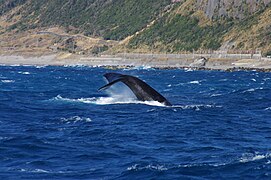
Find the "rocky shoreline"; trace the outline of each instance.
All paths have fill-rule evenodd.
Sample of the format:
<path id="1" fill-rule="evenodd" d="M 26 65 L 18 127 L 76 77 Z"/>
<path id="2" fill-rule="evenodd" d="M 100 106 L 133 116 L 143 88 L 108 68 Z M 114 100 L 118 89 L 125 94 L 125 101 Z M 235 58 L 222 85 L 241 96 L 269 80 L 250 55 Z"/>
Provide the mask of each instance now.
<path id="1" fill-rule="evenodd" d="M 112 69 L 125 68 L 132 68 L 136 67 L 143 68 L 172 69 L 178 69 L 201 70 L 213 70 L 232 71 L 236 71 L 245 70 L 254 71 L 271 72 L 271 58 L 253 59 L 234 59 L 212 58 L 199 57 L 195 58 L 178 58 L 174 59 L 144 58 L 132 59 L 127 57 L 123 57 L 111 56 L 109 55 L 96 57 L 92 56 L 85 56 L 70 54 L 50 54 L 39 56 L 35 56 L 9 55 L 5 54 L 0 56 L 0 65 L 31 65 L 44 66 L 48 65 L 57 66 L 74 66 L 79 65 L 95 67 L 103 67 Z"/>

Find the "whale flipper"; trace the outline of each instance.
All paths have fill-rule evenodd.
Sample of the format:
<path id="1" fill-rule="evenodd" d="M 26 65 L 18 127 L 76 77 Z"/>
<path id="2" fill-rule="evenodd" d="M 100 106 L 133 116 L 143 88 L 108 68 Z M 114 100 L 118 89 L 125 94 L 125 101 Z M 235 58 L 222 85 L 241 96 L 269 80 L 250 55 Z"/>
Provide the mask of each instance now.
<path id="1" fill-rule="evenodd" d="M 166 105 L 167 106 L 172 106 L 172 104 L 165 98 L 150 86 L 146 83 L 138 78 L 128 75 L 124 75 L 116 73 L 108 73 L 103 76 L 107 79 L 109 83 L 106 85 L 100 88 L 99 90 L 103 90 L 108 88 L 112 85 L 118 82 L 122 82 L 130 88 L 137 98 L 138 100 L 143 101 L 157 101 Z"/>

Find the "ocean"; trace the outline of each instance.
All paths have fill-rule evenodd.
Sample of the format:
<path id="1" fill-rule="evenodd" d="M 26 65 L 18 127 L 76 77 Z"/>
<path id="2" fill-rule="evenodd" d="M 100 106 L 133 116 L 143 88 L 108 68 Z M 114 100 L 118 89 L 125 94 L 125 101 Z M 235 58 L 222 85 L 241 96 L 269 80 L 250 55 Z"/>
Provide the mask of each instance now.
<path id="1" fill-rule="evenodd" d="M 51 66 L 1 66 L 0 67 L 0 179 L 175 179 L 271 179 L 271 73 L 248 71 L 225 72 L 219 71 L 199 71 L 175 69 L 169 70 L 161 70 L 143 67 L 117 70 L 96 67 L 72 66 L 63 67 Z M 141 102 L 136 100 L 133 94 L 126 86 L 120 83 L 104 92 L 96 90 L 107 83 L 102 75 L 109 72 L 115 72 L 135 76 L 145 81 L 170 101 L 174 106 L 167 107 L 157 102 Z"/>

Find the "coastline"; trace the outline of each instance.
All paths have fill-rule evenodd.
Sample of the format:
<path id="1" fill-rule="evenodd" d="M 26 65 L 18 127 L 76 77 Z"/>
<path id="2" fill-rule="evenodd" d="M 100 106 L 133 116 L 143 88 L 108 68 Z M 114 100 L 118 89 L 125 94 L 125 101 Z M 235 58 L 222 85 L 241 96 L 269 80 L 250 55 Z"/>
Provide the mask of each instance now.
<path id="1" fill-rule="evenodd" d="M 271 58 L 251 59 L 236 59 L 214 58 L 210 58 L 204 62 L 202 61 L 206 59 L 196 58 L 167 58 L 169 59 L 161 58 L 153 58 L 155 57 L 147 58 L 130 58 L 128 53 L 126 56 L 105 55 L 99 56 L 90 56 L 78 55 L 66 53 L 61 54 L 47 54 L 35 56 L 30 55 L 10 54 L 0 54 L 0 65 L 21 65 L 44 66 L 50 65 L 53 66 L 76 66 L 78 65 L 94 67 L 103 67 L 115 69 L 120 68 L 138 67 L 145 68 L 170 69 L 182 69 L 205 70 L 215 70 L 228 71 L 249 70 L 271 72 Z"/>

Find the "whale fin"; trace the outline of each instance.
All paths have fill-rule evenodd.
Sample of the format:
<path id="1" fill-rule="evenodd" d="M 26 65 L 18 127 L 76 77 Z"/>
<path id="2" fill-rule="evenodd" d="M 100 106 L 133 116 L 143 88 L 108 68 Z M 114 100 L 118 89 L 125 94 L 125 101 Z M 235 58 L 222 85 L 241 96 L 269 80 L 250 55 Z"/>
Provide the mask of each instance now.
<path id="1" fill-rule="evenodd" d="M 108 80 L 109 83 L 114 81 L 118 80 L 124 76 L 124 75 L 116 73 L 107 73 L 103 75 L 105 76 L 104 77 Z"/>
<path id="2" fill-rule="evenodd" d="M 106 90 L 107 89 L 114 84 L 120 81 L 121 81 L 121 79 L 117 79 L 109 83 L 104 86 L 102 86 L 102 87 L 97 90 L 99 91 Z"/>
<path id="3" fill-rule="evenodd" d="M 172 104 L 165 98 L 154 89 L 146 83 L 138 78 L 132 76 L 119 74 L 117 73 L 108 73 L 103 76 L 107 79 L 109 83 L 106 85 L 100 88 L 99 90 L 103 90 L 108 88 L 114 84 L 120 81 L 122 82 L 130 88 L 137 98 L 138 100 L 143 101 L 157 101 L 166 105 L 167 106 L 172 106 Z"/>

